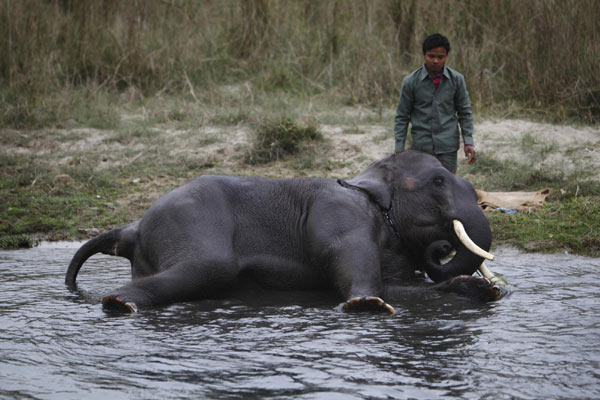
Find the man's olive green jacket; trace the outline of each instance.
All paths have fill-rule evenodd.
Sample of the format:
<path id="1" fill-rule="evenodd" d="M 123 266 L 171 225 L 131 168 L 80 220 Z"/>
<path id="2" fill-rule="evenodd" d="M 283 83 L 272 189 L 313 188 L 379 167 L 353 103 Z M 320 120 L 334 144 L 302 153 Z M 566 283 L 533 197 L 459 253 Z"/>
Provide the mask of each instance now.
<path id="1" fill-rule="evenodd" d="M 426 67 L 422 66 L 404 78 L 395 117 L 394 133 L 395 141 L 395 153 L 404 149 L 407 131 L 410 121 L 412 140 L 412 148 L 434 154 L 439 154 L 457 151 L 460 146 L 459 137 L 461 132 L 464 145 L 473 145 L 473 129 L 471 105 L 464 76 L 451 68 L 445 66 L 441 78 L 439 86 L 436 90 L 433 81 L 427 72 Z"/>

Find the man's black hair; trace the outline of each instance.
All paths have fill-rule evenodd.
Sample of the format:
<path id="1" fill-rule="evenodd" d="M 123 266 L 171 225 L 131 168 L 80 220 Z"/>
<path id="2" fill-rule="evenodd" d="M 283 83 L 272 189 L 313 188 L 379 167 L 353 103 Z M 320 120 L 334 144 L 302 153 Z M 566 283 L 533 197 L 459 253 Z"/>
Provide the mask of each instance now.
<path id="1" fill-rule="evenodd" d="M 434 33 L 426 38 L 423 43 L 422 48 L 424 54 L 429 50 L 439 47 L 444 47 L 448 54 L 450 51 L 450 44 L 448 38 L 438 33 Z"/>

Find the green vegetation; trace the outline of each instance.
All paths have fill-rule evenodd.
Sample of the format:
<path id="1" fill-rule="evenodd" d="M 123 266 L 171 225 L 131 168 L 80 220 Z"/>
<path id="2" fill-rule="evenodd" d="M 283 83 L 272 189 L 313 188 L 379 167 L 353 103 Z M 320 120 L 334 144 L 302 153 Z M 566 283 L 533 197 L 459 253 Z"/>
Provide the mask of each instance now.
<path id="1" fill-rule="evenodd" d="M 487 1 L 459 0 L 441 3 L 433 0 L 311 1 L 267 0 L 146 1 L 141 3 L 125 1 L 25 0 L 0 2 L 0 125 L 21 128 L 59 126 L 70 120 L 88 126 L 113 127 L 117 119 L 108 105 L 114 93 L 123 102 L 167 94 L 184 95 L 189 101 L 219 107 L 225 96 L 215 94 L 214 86 L 237 85 L 242 88 L 220 117 L 230 124 L 245 118 L 244 105 L 253 101 L 252 88 L 271 93 L 281 91 L 305 98 L 322 94 L 342 99 L 349 105 L 362 104 L 390 108 L 394 106 L 403 76 L 422 63 L 420 45 L 427 34 L 438 31 L 448 35 L 452 45 L 449 64 L 465 74 L 476 113 L 491 112 L 503 117 L 530 116 L 557 121 L 570 120 L 600 122 L 600 78 L 597 72 L 597 61 L 600 57 L 600 29 L 596 20 L 600 14 L 600 2 L 593 0 L 569 0 Z M 166 116 L 171 119 L 184 119 L 185 109 Z"/>
<path id="2" fill-rule="evenodd" d="M 550 168 L 538 169 L 532 163 L 526 164 L 520 164 L 513 161 L 499 161 L 486 154 L 479 156 L 477 162 L 467 168 L 463 166 L 458 170 L 458 174 L 466 178 L 476 187 L 488 191 L 520 191 L 537 190 L 541 188 L 550 188 L 553 194 L 551 199 L 559 200 L 568 199 L 575 195 L 584 196 L 600 196 L 600 182 L 587 179 L 589 174 L 594 171 L 578 170 L 569 175 L 565 175 L 563 171 Z"/>
<path id="3" fill-rule="evenodd" d="M 543 251 L 547 252 L 566 251 L 600 258 L 600 234 L 598 229 L 600 225 L 600 203 L 597 196 L 582 196 L 569 198 L 562 201 L 552 201 L 545 205 L 541 209 L 531 213 L 519 213 L 513 214 L 491 213 L 487 214 L 492 226 L 495 242 L 508 243 L 530 251 Z"/>
<path id="4" fill-rule="evenodd" d="M 34 157 L 14 156 L 5 156 L 0 162 L 0 197 L 3 203 L 0 209 L 0 233 L 2 247 L 22 247 L 24 235 L 38 235 L 45 238 L 62 239 L 77 235 L 78 223 L 87 220 L 96 221 L 100 219 L 106 224 L 115 224 L 120 221 L 118 212 L 115 216 L 113 208 L 103 200 L 112 197 L 118 188 L 107 174 L 97 173 L 83 159 L 73 158 L 66 166 L 56 167 L 50 158 L 41 160 Z"/>
<path id="5" fill-rule="evenodd" d="M 459 168 L 458 173 L 468 179 L 478 188 L 488 191 L 533 191 L 548 187 L 552 192 L 544 206 L 530 212 L 518 212 L 514 214 L 506 214 L 498 212 L 486 212 L 491 223 L 496 243 L 508 243 L 529 251 L 538 251 L 553 252 L 561 250 L 598 257 L 600 256 L 600 188 L 600 182 L 586 179 L 590 171 L 577 171 L 567 176 L 561 171 L 537 170 L 531 165 L 524 165 L 511 162 L 500 162 L 487 156 L 481 156 L 473 166 Z"/>
<path id="6" fill-rule="evenodd" d="M 282 159 L 284 156 L 295 154 L 300 150 L 300 145 L 306 142 L 313 141 L 322 140 L 323 138 L 320 132 L 312 125 L 301 127 L 289 118 L 285 117 L 278 119 L 261 121 L 256 128 L 256 132 L 252 146 L 246 154 L 246 161 L 251 164 L 259 164 Z"/>
<path id="7" fill-rule="evenodd" d="M 6 249 L 29 248 L 33 247 L 38 244 L 38 240 L 34 237 L 30 235 L 11 235 L 9 236 L 4 236 L 0 237 L 0 249 Z"/>
<path id="8" fill-rule="evenodd" d="M 355 164 L 373 161 L 361 152 L 368 143 L 383 147 L 391 144 L 391 135 L 384 144 L 380 135 L 369 133 L 374 121 L 371 116 L 359 113 L 340 119 L 341 105 L 331 105 L 327 110 L 321 103 L 313 117 L 257 117 L 260 111 L 265 115 L 277 115 L 278 109 L 257 95 L 255 108 L 248 107 L 246 111 L 254 120 L 235 127 L 214 125 L 218 111 L 182 103 L 173 98 L 140 104 L 139 109 L 129 108 L 116 128 L 111 130 L 82 128 L 27 131 L 5 129 L 0 136 L 0 231 L 0 246 L 7 248 L 34 245 L 38 239 L 70 239 L 86 237 L 85 229 L 95 228 L 103 230 L 129 222 L 140 216 L 154 200 L 162 194 L 201 173 L 283 176 L 311 176 L 344 177 L 360 168 Z M 596 172 L 584 167 L 569 172 L 549 166 L 535 166 L 541 160 L 539 150 L 545 148 L 554 155 L 559 149 L 526 134 L 517 146 L 529 156 L 526 163 L 499 160 L 491 153 L 480 152 L 476 165 L 459 164 L 458 173 L 473 182 L 476 187 L 489 191 L 532 191 L 550 187 L 552 194 L 541 209 L 514 214 L 486 213 L 492 224 L 495 244 L 509 243 L 528 250 L 541 251 L 567 250 L 575 253 L 597 256 L 600 242 L 600 182 L 590 178 Z M 352 145 L 347 151 L 361 155 L 350 162 L 340 147 L 332 145 L 330 137 L 319 129 L 320 121 L 333 122 L 335 127 L 346 126 L 342 134 L 351 139 L 364 138 L 361 146 Z M 389 113 L 378 122 L 384 131 L 391 129 L 393 116 Z M 198 114 L 207 115 L 206 127 L 196 125 Z M 235 135 L 248 130 L 248 142 L 241 141 Z M 573 157 L 578 152 L 569 150 L 564 156 Z M 303 104 L 291 101 L 300 111 Z M 178 114 L 172 110 L 185 110 Z M 161 112 L 164 118 L 156 118 Z"/>
<path id="9" fill-rule="evenodd" d="M 372 126 L 386 127 L 381 132 L 391 131 L 394 109 L 403 77 L 422 63 L 420 44 L 426 35 L 437 30 L 449 36 L 452 46 L 448 64 L 465 74 L 477 117 L 524 118 L 563 123 L 600 124 L 600 75 L 596 72 L 600 51 L 600 2 L 593 0 L 472 1 L 436 2 L 432 0 L 312 1 L 261 0 L 151 1 L 143 2 L 55 0 L 0 1 L 0 248 L 33 245 L 37 239 L 85 238 L 80 229 L 95 228 L 102 230 L 136 219 L 158 196 L 201 173 L 283 176 L 346 176 L 371 159 L 360 146 L 391 146 L 391 133 L 370 134 Z M 484 190 L 499 191 L 553 189 L 546 206 L 536 212 L 512 214 L 488 213 L 497 243 L 508 242 L 523 248 L 546 251 L 562 249 L 597 256 L 600 231 L 598 200 L 600 185 L 594 172 L 579 163 L 573 172 L 541 163 L 560 149 L 530 134 L 514 144 L 530 156 L 526 163 L 509 162 L 492 153 L 481 153 L 475 166 L 460 166 L 459 173 Z M 342 126 L 349 139 L 343 148 L 335 148 L 322 125 Z M 578 159 L 580 147 L 571 147 L 564 155 Z"/>

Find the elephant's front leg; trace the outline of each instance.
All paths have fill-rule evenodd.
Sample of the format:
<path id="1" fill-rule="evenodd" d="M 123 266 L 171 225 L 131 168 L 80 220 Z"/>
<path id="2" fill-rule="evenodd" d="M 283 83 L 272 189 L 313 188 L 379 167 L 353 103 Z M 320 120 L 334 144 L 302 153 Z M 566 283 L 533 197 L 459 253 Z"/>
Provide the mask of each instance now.
<path id="1" fill-rule="evenodd" d="M 364 311 L 386 312 L 393 315 L 396 311 L 380 297 L 383 292 L 381 272 L 381 252 L 376 244 L 367 241 L 362 243 L 353 240 L 339 241 L 339 246 L 334 252 L 333 257 L 334 279 L 338 288 L 346 300 L 342 305 L 342 310 L 347 312 Z"/>
<path id="2" fill-rule="evenodd" d="M 502 285 L 498 285 L 485 278 L 476 276 L 459 275 L 435 286 L 437 290 L 448 292 L 455 293 L 461 296 L 478 300 L 482 302 L 487 302 L 500 300 L 503 297 L 508 293 L 508 289 Z"/>
<path id="3" fill-rule="evenodd" d="M 373 296 L 365 296 L 363 297 L 354 297 L 348 300 L 342 304 L 342 310 L 348 312 L 358 312 L 362 311 L 377 312 L 384 312 L 390 314 L 395 314 L 394 308 L 379 297 Z"/>

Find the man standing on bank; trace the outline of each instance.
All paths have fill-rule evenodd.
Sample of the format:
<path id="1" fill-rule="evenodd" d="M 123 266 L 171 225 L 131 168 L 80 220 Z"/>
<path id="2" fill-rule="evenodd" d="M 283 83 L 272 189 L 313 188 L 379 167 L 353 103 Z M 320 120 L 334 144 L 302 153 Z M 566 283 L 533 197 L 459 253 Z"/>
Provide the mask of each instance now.
<path id="1" fill-rule="evenodd" d="M 408 124 L 411 123 L 412 148 L 426 152 L 437 157 L 446 169 L 455 174 L 457 167 L 457 151 L 460 146 L 459 137 L 462 133 L 465 156 L 471 165 L 477 160 L 473 140 L 473 127 L 471 105 L 463 75 L 445 65 L 450 48 L 449 39 L 437 33 L 427 37 L 423 43 L 424 65 L 404 78 L 395 117 L 394 133 L 395 141 L 395 153 L 404 150 Z"/>

